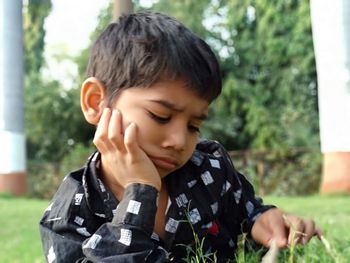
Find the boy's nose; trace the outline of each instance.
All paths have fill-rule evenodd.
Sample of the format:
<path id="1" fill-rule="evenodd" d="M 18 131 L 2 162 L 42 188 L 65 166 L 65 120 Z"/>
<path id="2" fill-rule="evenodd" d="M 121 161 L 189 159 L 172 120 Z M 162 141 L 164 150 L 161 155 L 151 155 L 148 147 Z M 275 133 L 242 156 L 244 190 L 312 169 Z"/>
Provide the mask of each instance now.
<path id="1" fill-rule="evenodd" d="M 166 148 L 172 148 L 177 151 L 183 151 L 186 145 L 186 134 L 182 129 L 179 129 L 175 130 L 171 130 L 166 133 L 165 138 L 163 145 Z"/>

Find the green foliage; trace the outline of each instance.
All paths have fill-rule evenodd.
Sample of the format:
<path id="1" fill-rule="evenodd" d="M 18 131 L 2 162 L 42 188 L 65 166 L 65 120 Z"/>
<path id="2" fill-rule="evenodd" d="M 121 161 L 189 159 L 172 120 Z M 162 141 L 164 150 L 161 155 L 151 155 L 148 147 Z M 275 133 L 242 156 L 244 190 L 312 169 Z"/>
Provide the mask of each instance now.
<path id="1" fill-rule="evenodd" d="M 214 126 L 209 122 L 207 126 L 208 130 L 207 134 L 224 142 L 229 149 L 261 148 L 276 149 L 303 146 L 318 146 L 318 118 L 317 107 L 316 74 L 312 41 L 308 1 L 291 1 L 243 0 L 241 1 L 222 1 L 214 8 L 212 13 L 223 13 L 227 15 L 219 17 L 221 22 L 215 29 L 225 33 L 225 38 L 218 47 L 222 51 L 220 56 L 222 64 L 224 80 L 223 94 L 214 105 Z M 219 122 L 224 124 L 220 128 Z"/>
<path id="2" fill-rule="evenodd" d="M 79 91 L 76 89 L 63 90 L 57 81 L 52 81 L 47 83 L 43 83 L 39 86 L 27 93 L 26 100 L 27 112 L 26 110 L 28 154 L 30 159 L 43 160 L 57 162 L 61 160 L 73 147 L 75 143 L 80 142 L 88 143 L 93 134 L 93 127 L 87 124 L 80 109 Z"/>
<path id="3" fill-rule="evenodd" d="M 25 67 L 26 77 L 37 79 L 41 68 L 44 62 L 43 60 L 44 40 L 45 32 L 44 25 L 44 21 L 48 14 L 50 13 L 52 5 L 50 0 L 28 0 L 24 6 L 24 35 L 25 63 Z"/>
<path id="4" fill-rule="evenodd" d="M 238 152 L 231 152 L 231 156 L 235 165 L 236 169 L 246 175 L 253 184 L 256 192 L 260 195 L 270 194 L 291 196 L 294 195 L 301 195 L 314 194 L 318 192 L 320 184 L 320 180 L 322 157 L 321 153 L 316 149 L 280 149 L 272 151 L 258 151 L 250 150 Z"/>
<path id="5" fill-rule="evenodd" d="M 88 144 L 93 134 L 94 128 L 86 124 L 80 109 L 78 89 L 63 89 L 61 85 L 58 81 L 45 81 L 42 79 L 41 70 L 44 64 L 43 57 L 45 32 L 44 27 L 44 22 L 51 9 L 51 1 L 47 0 L 43 1 L 33 0 L 29 0 L 24 7 L 24 24 L 25 58 L 26 65 L 25 69 L 25 113 L 27 146 L 29 183 L 30 193 L 35 196 L 46 197 L 51 197 L 62 178 L 58 175 L 62 171 L 61 165 L 62 159 L 74 149 L 75 144 L 79 143 Z M 80 167 L 84 162 L 79 164 Z"/>
<path id="6" fill-rule="evenodd" d="M 32 197 L 40 198 L 51 199 L 57 190 L 62 181 L 67 174 L 72 171 L 83 167 L 83 166 L 90 154 L 94 152 L 96 149 L 92 146 L 86 146 L 82 144 L 78 143 L 66 154 L 62 160 L 55 162 L 44 162 L 37 159 L 29 160 L 28 167 L 28 177 L 29 191 L 28 195 Z"/>

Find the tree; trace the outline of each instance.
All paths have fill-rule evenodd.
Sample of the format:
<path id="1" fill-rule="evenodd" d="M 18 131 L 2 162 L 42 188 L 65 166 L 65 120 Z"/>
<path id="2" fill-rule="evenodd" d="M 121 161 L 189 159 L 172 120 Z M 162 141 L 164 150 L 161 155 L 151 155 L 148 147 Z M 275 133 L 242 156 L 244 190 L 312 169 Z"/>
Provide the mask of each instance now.
<path id="1" fill-rule="evenodd" d="M 51 0 L 30 0 L 25 7 L 24 12 L 25 63 L 25 99 L 26 115 L 25 113 L 27 139 L 28 157 L 31 161 L 34 159 L 44 161 L 60 162 L 64 156 L 72 150 L 75 144 L 79 142 L 86 144 L 92 137 L 93 128 L 85 123 L 82 117 L 79 102 L 79 91 L 76 87 L 68 90 L 63 89 L 59 82 L 50 80 L 45 81 L 42 79 L 41 70 L 44 64 L 43 52 L 44 50 L 44 39 L 45 35 L 44 22 L 51 9 Z"/>
<path id="2" fill-rule="evenodd" d="M 218 136 L 231 149 L 258 148 L 268 148 L 272 149 L 301 146 L 318 146 L 318 124 L 316 75 L 309 14 L 309 5 L 307 1 L 287 0 L 289 1 L 242 0 L 240 1 L 220 1 L 217 5 L 212 7 L 211 13 L 218 16 L 219 23 L 212 27 L 216 31 L 221 31 L 222 39 L 217 47 L 220 55 L 223 70 L 224 86 L 223 93 L 216 103 L 214 109 L 214 121 L 208 127 L 210 135 Z"/>

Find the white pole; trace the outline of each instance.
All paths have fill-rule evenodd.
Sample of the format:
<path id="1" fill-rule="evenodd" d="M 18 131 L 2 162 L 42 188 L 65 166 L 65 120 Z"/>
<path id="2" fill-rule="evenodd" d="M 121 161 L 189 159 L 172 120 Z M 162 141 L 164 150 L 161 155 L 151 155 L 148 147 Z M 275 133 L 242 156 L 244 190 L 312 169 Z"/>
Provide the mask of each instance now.
<path id="1" fill-rule="evenodd" d="M 113 3 L 113 21 L 115 21 L 123 14 L 129 14 L 133 12 L 133 4 L 131 0 L 114 0 Z"/>
<path id="2" fill-rule="evenodd" d="M 350 0 L 311 0 L 311 13 L 313 36 L 318 78 L 319 104 L 321 145 L 321 149 L 324 155 L 323 170 L 323 175 L 321 188 L 321 192 L 336 192 L 345 191 L 350 192 Z"/>
<path id="3" fill-rule="evenodd" d="M 26 190 L 26 163 L 25 144 L 24 127 L 23 82 L 23 37 L 22 14 L 22 0 L 0 0 L 0 192 L 9 192 L 15 194 L 23 194 Z"/>

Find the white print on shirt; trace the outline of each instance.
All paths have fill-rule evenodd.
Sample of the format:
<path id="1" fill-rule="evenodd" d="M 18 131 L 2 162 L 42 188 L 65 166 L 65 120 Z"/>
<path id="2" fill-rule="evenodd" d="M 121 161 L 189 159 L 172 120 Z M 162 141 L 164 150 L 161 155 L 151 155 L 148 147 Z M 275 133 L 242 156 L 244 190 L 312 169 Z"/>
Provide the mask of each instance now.
<path id="1" fill-rule="evenodd" d="M 132 231 L 128 229 L 121 229 L 120 239 L 118 241 L 123 244 L 127 246 L 130 246 L 132 238 Z"/>
<path id="2" fill-rule="evenodd" d="M 228 245 L 229 243 L 229 245 L 231 248 L 234 247 L 235 244 L 233 240 L 231 239 L 230 238 Z"/>
<path id="3" fill-rule="evenodd" d="M 84 220 L 84 219 L 78 216 L 76 216 L 74 220 L 75 223 L 81 226 L 83 224 Z"/>
<path id="4" fill-rule="evenodd" d="M 202 181 L 203 181 L 205 185 L 208 185 L 214 182 L 214 181 L 209 171 L 205 171 L 205 172 L 201 174 Z"/>
<path id="5" fill-rule="evenodd" d="M 254 222 L 255 222 L 257 218 L 262 214 L 260 212 L 256 214 L 251 220 Z"/>
<path id="6" fill-rule="evenodd" d="M 106 215 L 101 213 L 95 213 L 96 216 L 98 216 L 102 218 L 106 218 Z"/>
<path id="7" fill-rule="evenodd" d="M 114 217 L 117 213 L 117 209 L 113 209 L 112 212 L 112 213 Z"/>
<path id="8" fill-rule="evenodd" d="M 197 180 L 195 179 L 187 183 L 188 187 L 191 188 L 197 183 Z"/>
<path id="9" fill-rule="evenodd" d="M 236 203 L 237 204 L 239 204 L 240 198 L 241 200 L 242 189 L 240 189 L 236 191 L 235 190 L 234 195 Z"/>
<path id="10" fill-rule="evenodd" d="M 210 205 L 213 213 L 215 215 L 217 213 L 218 209 L 218 202 L 216 202 Z"/>
<path id="11" fill-rule="evenodd" d="M 76 205 L 80 205 L 83 197 L 83 194 L 81 193 L 77 193 L 74 198 L 74 204 Z"/>
<path id="12" fill-rule="evenodd" d="M 53 202 L 50 204 L 49 205 L 46 209 L 45 212 L 47 211 L 51 211 L 53 204 Z"/>
<path id="13" fill-rule="evenodd" d="M 209 222 L 208 224 L 202 225 L 202 227 L 200 228 L 204 229 L 208 229 L 212 227 L 213 223 L 214 222 Z"/>
<path id="14" fill-rule="evenodd" d="M 175 199 L 178 206 L 179 207 L 185 207 L 188 202 L 188 200 L 185 194 L 183 193 L 181 194 L 177 197 Z"/>
<path id="15" fill-rule="evenodd" d="M 222 156 L 219 151 L 216 151 L 212 154 L 216 157 L 221 157 Z"/>
<path id="16" fill-rule="evenodd" d="M 252 202 L 248 201 L 247 201 L 245 205 L 248 215 L 249 216 L 251 216 L 252 212 L 253 214 L 254 208 L 254 204 Z"/>
<path id="17" fill-rule="evenodd" d="M 84 249 L 87 248 L 95 249 L 97 245 L 100 241 L 103 238 L 100 235 L 94 234 L 93 235 L 83 247 Z"/>
<path id="18" fill-rule="evenodd" d="M 57 218 L 50 218 L 45 221 L 50 222 L 61 220 L 63 218 L 59 217 L 55 217 Z"/>
<path id="19" fill-rule="evenodd" d="M 153 239 L 157 241 L 160 241 L 160 239 L 158 235 L 158 233 L 157 235 L 154 231 L 151 236 L 151 239 Z"/>
<path id="20" fill-rule="evenodd" d="M 201 217 L 199 212 L 197 208 L 195 208 L 189 212 L 190 220 L 192 224 L 196 224 L 197 223 L 201 220 Z"/>
<path id="21" fill-rule="evenodd" d="M 52 263 L 56 258 L 56 256 L 52 245 L 49 250 L 49 252 L 47 256 L 48 263 Z"/>
<path id="22" fill-rule="evenodd" d="M 226 182 L 224 183 L 222 188 L 221 195 L 222 196 L 230 189 L 231 185 L 232 184 L 228 181 L 224 181 Z"/>
<path id="23" fill-rule="evenodd" d="M 191 159 L 191 160 L 196 166 L 200 166 L 202 164 L 204 157 L 199 153 L 195 151 L 192 156 Z"/>
<path id="24" fill-rule="evenodd" d="M 220 163 L 218 160 L 214 159 L 209 159 L 210 162 L 212 167 L 220 169 L 221 168 Z"/>
<path id="25" fill-rule="evenodd" d="M 141 202 L 136 201 L 134 200 L 130 200 L 128 204 L 127 211 L 128 212 L 133 214 L 138 215 L 141 205 Z"/>
<path id="26" fill-rule="evenodd" d="M 178 227 L 179 223 L 178 221 L 172 218 L 169 218 L 166 224 L 165 229 L 166 231 L 171 233 L 175 233 Z"/>
<path id="27" fill-rule="evenodd" d="M 85 227 L 81 227 L 83 228 L 77 228 L 76 231 L 82 235 L 88 237 L 92 235 L 89 233 Z"/>
<path id="28" fill-rule="evenodd" d="M 100 179 L 97 179 L 98 181 L 99 186 L 101 190 L 101 192 L 106 192 L 106 189 L 103 183 Z"/>

